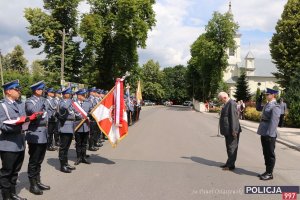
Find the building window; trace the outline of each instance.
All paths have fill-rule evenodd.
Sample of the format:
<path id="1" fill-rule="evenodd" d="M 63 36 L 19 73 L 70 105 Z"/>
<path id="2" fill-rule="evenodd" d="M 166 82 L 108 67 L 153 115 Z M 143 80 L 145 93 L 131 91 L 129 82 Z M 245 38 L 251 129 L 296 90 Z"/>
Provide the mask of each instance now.
<path id="1" fill-rule="evenodd" d="M 229 50 L 229 56 L 235 56 L 235 49 L 231 48 Z"/>

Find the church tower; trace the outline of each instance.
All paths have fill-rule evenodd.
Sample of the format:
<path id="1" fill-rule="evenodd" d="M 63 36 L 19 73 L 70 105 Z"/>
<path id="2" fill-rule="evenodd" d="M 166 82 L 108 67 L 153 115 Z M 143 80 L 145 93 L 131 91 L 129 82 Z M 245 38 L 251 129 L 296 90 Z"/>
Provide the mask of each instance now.
<path id="1" fill-rule="evenodd" d="M 234 38 L 235 44 L 235 48 L 231 49 L 227 49 L 228 61 L 228 65 L 224 73 L 223 80 L 228 83 L 230 83 L 231 78 L 235 76 L 239 76 L 239 72 L 238 67 L 241 63 L 241 34 L 236 34 Z M 229 8 L 228 13 L 232 14 L 231 4 L 231 0 L 229 3 Z"/>
<path id="2" fill-rule="evenodd" d="M 254 76 L 255 66 L 255 59 L 251 51 L 249 51 L 246 56 L 245 59 L 245 65 L 246 75 L 249 76 Z"/>

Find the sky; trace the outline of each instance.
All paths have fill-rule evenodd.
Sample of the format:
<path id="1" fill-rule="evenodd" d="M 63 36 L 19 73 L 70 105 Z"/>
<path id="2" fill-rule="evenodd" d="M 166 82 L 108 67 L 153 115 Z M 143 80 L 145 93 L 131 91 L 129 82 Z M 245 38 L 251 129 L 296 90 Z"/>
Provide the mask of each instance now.
<path id="1" fill-rule="evenodd" d="M 139 64 L 142 65 L 151 59 L 159 63 L 162 68 L 167 67 L 172 67 L 179 64 L 186 65 L 190 57 L 190 47 L 195 40 L 205 31 L 205 26 L 212 17 L 213 12 L 216 11 L 223 13 L 228 11 L 229 0 L 157 0 L 153 8 L 156 14 L 156 26 L 148 33 L 147 46 L 145 49 L 139 49 Z M 255 58 L 264 58 L 271 59 L 269 49 L 269 43 L 272 36 L 275 31 L 276 24 L 281 15 L 287 0 L 253 0 L 249 1 L 235 0 L 231 0 L 232 8 L 234 19 L 240 26 L 239 31 L 242 35 L 241 40 L 241 54 L 243 59 L 250 49 Z M 11 52 L 16 45 L 21 45 L 25 52 L 25 57 L 29 60 L 29 64 L 36 59 L 42 59 L 44 55 L 39 55 L 41 49 L 31 49 L 27 42 L 32 38 L 27 32 L 26 28 L 29 24 L 24 17 L 24 9 L 28 7 L 43 7 L 43 0 L 0 0 L 0 45 L 1 53 L 4 54 Z M 83 1 L 79 6 L 80 13 L 84 13 L 89 11 L 88 5 Z"/>

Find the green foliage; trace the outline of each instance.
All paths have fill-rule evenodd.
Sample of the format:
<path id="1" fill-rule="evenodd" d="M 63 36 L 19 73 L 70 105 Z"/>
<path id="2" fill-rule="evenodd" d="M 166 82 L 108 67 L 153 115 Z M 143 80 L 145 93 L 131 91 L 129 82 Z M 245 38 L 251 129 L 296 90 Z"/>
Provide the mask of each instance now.
<path id="1" fill-rule="evenodd" d="M 21 74 L 18 70 L 5 70 L 3 76 L 4 80 L 4 84 L 5 83 L 18 79 L 20 82 L 21 87 L 22 85 L 22 95 L 24 95 L 26 96 L 30 94 L 30 88 L 27 86 L 30 86 L 32 82 L 30 76 L 29 72 L 25 72 Z M 2 87 L 1 90 L 1 100 L 3 97 Z"/>
<path id="2" fill-rule="evenodd" d="M 222 91 L 228 93 L 229 95 L 229 87 L 227 83 L 222 80 L 219 82 L 219 86 L 217 92 L 217 93 L 222 92 Z"/>
<path id="3" fill-rule="evenodd" d="M 251 98 L 250 90 L 247 78 L 245 72 L 243 72 L 238 79 L 236 85 L 236 91 L 234 95 L 237 101 L 242 100 L 246 102 L 250 100 Z"/>
<path id="4" fill-rule="evenodd" d="M 46 55 L 48 62 L 47 68 L 51 71 L 55 71 L 60 69 L 61 63 L 62 41 L 62 37 L 61 32 L 64 28 L 66 31 L 64 61 L 65 80 L 72 80 L 72 82 L 78 82 L 80 79 L 81 60 L 80 43 L 75 41 L 73 38 L 77 36 L 77 17 L 78 13 L 77 8 L 80 0 L 70 0 L 66 1 L 56 0 L 44 0 L 44 7 L 45 11 L 39 8 L 25 8 L 25 17 L 30 24 L 27 28 L 29 34 L 35 37 L 27 42 L 33 48 L 38 48 L 43 46 L 43 51 Z"/>
<path id="5" fill-rule="evenodd" d="M 58 74 L 53 72 L 47 71 L 43 65 L 43 61 L 41 61 L 35 60 L 37 61 L 33 61 L 31 68 L 31 72 L 30 74 L 28 70 L 26 71 L 21 73 L 17 70 L 13 70 L 9 69 L 4 71 L 4 83 L 6 83 L 10 81 L 18 79 L 22 88 L 22 95 L 28 97 L 32 95 L 31 88 L 30 90 L 30 85 L 31 85 L 39 81 L 44 80 L 46 84 L 47 87 L 56 87 L 57 88 L 59 82 L 59 78 L 57 80 Z M 2 87 L 0 90 L 1 91 L 0 98 L 3 98 Z"/>
<path id="6" fill-rule="evenodd" d="M 278 82 L 284 90 L 284 95 L 286 99 L 288 105 L 289 111 L 288 120 L 288 124 L 293 126 L 300 127 L 300 113 L 299 115 L 300 103 L 299 81 L 300 75 L 300 30 L 299 26 L 300 16 L 300 0 L 288 0 L 284 8 L 281 18 L 277 23 L 276 28 L 276 32 L 273 36 L 271 40 L 270 47 L 271 55 L 278 70 L 278 72 L 273 74 L 280 80 Z"/>
<path id="7" fill-rule="evenodd" d="M 214 113 L 220 113 L 221 111 L 221 107 L 217 107 L 215 106 L 211 108 L 210 107 L 209 112 Z"/>
<path id="8" fill-rule="evenodd" d="M 17 45 L 13 50 L 11 53 L 9 53 L 3 57 L 3 69 L 6 70 L 15 70 L 20 72 L 24 72 L 28 71 L 27 65 L 28 61 L 27 60 L 24 56 L 24 52 L 23 48 L 19 45 Z"/>
<path id="9" fill-rule="evenodd" d="M 245 114 L 245 118 L 248 120 L 259 122 L 260 122 L 261 116 L 261 112 L 257 111 L 255 107 L 246 107 Z"/>
<path id="10" fill-rule="evenodd" d="M 93 83 L 105 89 L 109 89 L 113 86 L 115 78 L 123 76 L 126 71 L 134 70 L 138 65 L 138 59 L 137 48 L 145 48 L 148 30 L 152 28 L 155 24 L 155 14 L 152 7 L 156 1 L 152 0 L 141 0 L 137 1 L 127 0 L 87 0 L 91 7 L 91 12 L 83 18 L 80 29 L 80 33 L 87 45 L 86 46 L 84 52 L 84 59 L 87 60 L 92 59 L 92 63 L 85 63 L 85 66 L 88 72 L 97 74 L 98 79 L 92 79 Z"/>
<path id="11" fill-rule="evenodd" d="M 160 70 L 160 68 L 159 63 L 152 61 L 154 60 L 149 60 L 147 63 L 142 66 L 142 83 L 143 99 L 156 100 L 160 100 L 164 98 L 165 92 L 162 83 L 163 74 Z"/>
<path id="12" fill-rule="evenodd" d="M 206 27 L 206 32 L 198 37 L 198 39 L 192 44 L 191 51 L 191 58 L 188 63 L 187 81 L 188 85 L 188 94 L 198 100 L 206 101 L 205 100 L 213 98 L 218 90 L 222 84 L 220 85 L 223 76 L 223 72 L 226 68 L 228 64 L 226 50 L 235 46 L 234 37 L 237 31 L 238 26 L 233 20 L 233 16 L 229 13 L 221 14 L 217 12 L 213 12 L 213 17 L 208 23 Z"/>
<path id="13" fill-rule="evenodd" d="M 278 70 L 279 71 L 273 74 L 280 80 L 278 81 L 283 88 L 288 89 L 290 88 L 290 77 L 296 69 L 300 68 L 300 54 L 299 56 L 300 48 L 300 30 L 299 26 L 300 16 L 300 0 L 288 0 L 285 6 L 280 20 L 278 20 L 276 27 L 276 33 L 273 34 L 270 45 L 270 50 L 272 58 Z"/>
<path id="14" fill-rule="evenodd" d="M 183 103 L 186 99 L 187 101 L 188 97 L 186 87 L 186 76 L 187 68 L 181 65 L 176 65 L 178 66 L 165 68 L 164 67 L 163 72 L 164 76 L 162 84 L 165 92 L 165 99 L 174 101 L 178 103 Z"/>

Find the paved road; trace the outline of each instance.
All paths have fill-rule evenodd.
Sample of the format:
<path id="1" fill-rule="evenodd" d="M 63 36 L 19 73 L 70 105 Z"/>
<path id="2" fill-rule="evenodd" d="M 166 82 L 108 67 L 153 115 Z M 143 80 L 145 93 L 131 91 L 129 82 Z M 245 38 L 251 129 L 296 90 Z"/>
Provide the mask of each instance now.
<path id="1" fill-rule="evenodd" d="M 288 148 L 280 144 L 276 145 L 277 161 L 273 181 L 263 182 L 256 177 L 257 173 L 264 172 L 264 164 L 259 136 L 248 130 L 243 130 L 240 140 L 236 170 L 232 172 L 224 172 L 219 167 L 226 159 L 226 155 L 224 138 L 217 137 L 218 119 L 214 116 L 200 113 L 186 107 L 161 107 L 157 106 L 143 108 L 141 115 L 141 120 L 129 129 L 129 134 L 114 150 L 107 142 L 102 149 L 95 153 L 88 152 L 91 156 L 92 165 L 80 164 L 72 174 L 65 174 L 58 171 L 59 165 L 56 152 L 47 152 L 42 171 L 43 182 L 51 185 L 51 191 L 45 191 L 43 196 L 32 195 L 28 190 L 29 185 L 26 172 L 28 156 L 26 157 L 20 176 L 20 182 L 17 188 L 21 195 L 31 200 L 48 199 L 62 200 L 64 199 L 81 200 L 168 200 L 213 199 L 281 199 L 281 195 L 244 195 L 244 185 L 280 185 L 284 186 L 291 185 L 300 185 L 300 152 Z M 70 160 L 75 161 L 74 144 L 70 152 Z"/>

